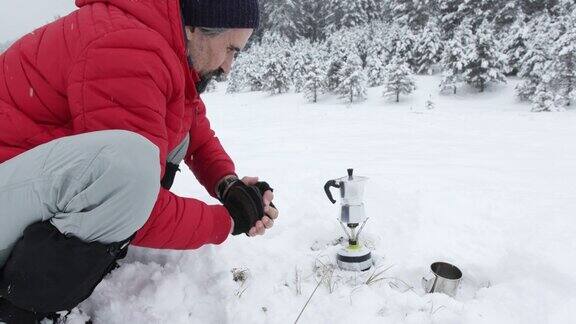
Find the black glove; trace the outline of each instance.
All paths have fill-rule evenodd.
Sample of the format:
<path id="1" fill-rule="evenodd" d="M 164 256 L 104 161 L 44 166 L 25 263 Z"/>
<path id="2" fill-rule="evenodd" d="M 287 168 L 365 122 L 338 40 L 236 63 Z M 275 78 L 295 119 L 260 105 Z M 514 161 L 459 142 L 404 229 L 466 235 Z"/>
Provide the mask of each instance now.
<path id="1" fill-rule="evenodd" d="M 225 195 L 222 199 L 223 204 L 230 214 L 234 221 L 234 228 L 232 234 L 237 235 L 243 233 L 248 234 L 249 230 L 264 216 L 264 205 L 261 193 L 257 186 L 248 186 L 240 180 L 238 180 L 231 184 L 228 188 Z"/>

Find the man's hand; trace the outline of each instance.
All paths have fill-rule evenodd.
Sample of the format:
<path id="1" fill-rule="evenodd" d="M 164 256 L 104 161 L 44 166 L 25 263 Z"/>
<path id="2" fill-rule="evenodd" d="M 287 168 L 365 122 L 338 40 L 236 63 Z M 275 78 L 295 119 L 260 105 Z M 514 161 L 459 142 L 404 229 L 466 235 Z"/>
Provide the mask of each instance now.
<path id="1" fill-rule="evenodd" d="M 278 217 L 279 213 L 275 207 L 272 202 L 274 195 L 272 191 L 269 186 L 263 188 L 261 181 L 259 184 L 259 177 L 244 177 L 240 180 L 249 186 L 254 186 L 258 187 L 260 191 L 265 191 L 262 192 L 264 207 L 264 215 L 261 220 L 257 221 L 255 225 L 249 230 L 248 235 L 251 236 L 262 235 L 265 233 L 266 229 L 270 229 L 274 224 L 274 220 Z"/>
<path id="2" fill-rule="evenodd" d="M 241 181 L 234 177 L 223 178 L 217 187 L 217 193 L 220 199 L 229 212 L 232 219 L 231 233 L 234 235 L 245 233 L 250 236 L 263 235 L 265 231 L 273 226 L 274 221 L 278 216 L 278 212 L 272 202 L 274 196 L 271 187 L 265 182 L 259 182 L 257 177 L 244 177 Z"/>

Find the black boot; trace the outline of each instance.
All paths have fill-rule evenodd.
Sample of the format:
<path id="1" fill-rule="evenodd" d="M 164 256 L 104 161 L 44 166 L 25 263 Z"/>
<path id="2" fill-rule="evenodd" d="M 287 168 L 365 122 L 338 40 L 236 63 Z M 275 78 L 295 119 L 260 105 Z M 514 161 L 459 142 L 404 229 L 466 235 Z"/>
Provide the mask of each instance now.
<path id="1" fill-rule="evenodd" d="M 13 305 L 8 301 L 0 296 L 0 323 L 13 324 L 35 324 L 39 323 L 37 319 L 37 314 L 33 312 L 21 309 Z"/>
<path id="2" fill-rule="evenodd" d="M 9 320 L 0 319 L 6 322 L 20 324 L 35 323 L 31 317 L 30 322 L 11 320 L 15 315 L 24 316 L 28 313 L 24 310 L 29 310 L 28 314 L 53 314 L 60 311 L 72 309 L 89 296 L 102 278 L 117 266 L 116 260 L 125 256 L 130 239 L 110 244 L 104 244 L 96 242 L 87 243 L 75 237 L 62 234 L 52 225 L 48 222 L 40 222 L 28 226 L 24 231 L 23 235 L 15 245 L 5 265 L 0 274 L 0 294 L 5 301 L 2 307 L 6 308 L 0 314 Z"/>

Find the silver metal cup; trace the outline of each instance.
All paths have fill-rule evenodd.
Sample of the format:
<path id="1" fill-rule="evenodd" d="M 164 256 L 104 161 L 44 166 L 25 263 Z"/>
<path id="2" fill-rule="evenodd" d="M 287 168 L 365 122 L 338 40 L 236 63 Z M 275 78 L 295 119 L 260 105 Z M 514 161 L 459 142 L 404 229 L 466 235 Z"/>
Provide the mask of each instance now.
<path id="1" fill-rule="evenodd" d="M 461 280 L 462 278 L 462 271 L 455 266 L 451 264 L 443 262 L 436 262 L 431 265 L 431 274 L 422 278 L 422 284 L 426 293 L 443 293 L 453 297 L 455 296 Z"/>

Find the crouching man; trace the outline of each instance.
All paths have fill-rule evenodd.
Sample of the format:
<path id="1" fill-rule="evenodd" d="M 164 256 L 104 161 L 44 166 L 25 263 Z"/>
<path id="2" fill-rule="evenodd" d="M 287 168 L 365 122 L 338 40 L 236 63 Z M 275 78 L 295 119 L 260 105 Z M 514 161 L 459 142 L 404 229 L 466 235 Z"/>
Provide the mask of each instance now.
<path id="1" fill-rule="evenodd" d="M 23 37 L 0 56 L 0 147 L 0 323 L 34 323 L 52 313 L 73 308 L 90 295 L 95 287 L 125 254 L 128 244 L 164 249 L 194 249 L 206 244 L 220 244 L 231 234 L 262 235 L 278 216 L 270 186 L 254 177 L 237 178 L 233 163 L 212 130 L 199 95 L 213 76 L 229 73 L 235 56 L 245 45 L 259 21 L 257 0 L 76 0 L 78 10 Z M 169 191 L 180 161 L 185 161 L 199 181 L 223 205 L 209 205 L 196 199 L 180 197 Z"/>

